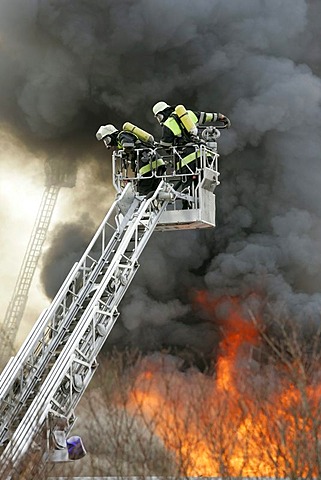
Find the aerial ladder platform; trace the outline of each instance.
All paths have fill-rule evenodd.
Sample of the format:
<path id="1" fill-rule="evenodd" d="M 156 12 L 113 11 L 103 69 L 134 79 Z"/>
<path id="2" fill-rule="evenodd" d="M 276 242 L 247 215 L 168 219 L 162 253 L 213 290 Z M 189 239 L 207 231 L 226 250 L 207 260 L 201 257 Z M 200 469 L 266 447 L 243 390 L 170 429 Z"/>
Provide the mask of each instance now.
<path id="1" fill-rule="evenodd" d="M 51 462 L 67 462 L 85 455 L 85 448 L 79 439 L 81 448 L 75 458 L 73 446 L 68 440 L 76 420 L 75 409 L 91 380 L 98 366 L 97 357 L 119 315 L 118 307 L 139 266 L 139 259 L 153 231 L 214 227 L 215 223 L 215 188 L 219 183 L 218 158 L 216 139 L 219 135 L 219 127 L 209 126 L 202 131 L 202 140 L 194 145 L 200 161 L 196 171 L 182 175 L 175 170 L 180 158 L 180 150 L 174 147 L 168 155 L 163 157 L 167 166 L 166 173 L 158 178 L 159 183 L 155 191 L 146 196 L 141 196 L 136 188 L 142 177 L 130 171 L 125 152 L 121 150 L 113 153 L 113 183 L 117 192 L 115 200 L 80 260 L 73 266 L 49 307 L 43 311 L 17 354 L 9 360 L 0 377 L 0 478 L 9 480 L 17 478 L 22 470 L 28 473 L 27 479 L 39 478 L 39 466 Z M 151 162 L 158 156 L 157 148 L 136 150 L 138 161 L 141 155 L 148 154 Z M 193 183 L 187 188 L 183 187 L 189 175 L 193 176 Z M 188 201 L 190 209 L 182 210 L 182 201 Z M 157 176 L 155 170 L 150 175 Z"/>

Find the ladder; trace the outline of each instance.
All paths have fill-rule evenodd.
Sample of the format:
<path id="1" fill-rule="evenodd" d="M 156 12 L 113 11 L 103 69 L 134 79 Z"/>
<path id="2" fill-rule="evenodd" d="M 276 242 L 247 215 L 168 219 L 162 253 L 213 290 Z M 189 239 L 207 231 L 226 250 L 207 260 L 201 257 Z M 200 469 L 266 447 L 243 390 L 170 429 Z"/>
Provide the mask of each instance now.
<path id="1" fill-rule="evenodd" d="M 57 184 L 45 187 L 36 219 L 20 270 L 11 299 L 6 312 L 5 317 L 1 326 L 0 349 L 0 366 L 4 364 L 13 353 L 16 334 L 20 325 L 24 313 L 29 291 L 42 249 L 45 240 L 60 188 Z"/>
<path id="2" fill-rule="evenodd" d="M 112 329 L 119 315 L 118 307 L 139 266 L 139 258 L 154 230 L 159 229 L 193 228 L 202 226 L 209 227 L 215 225 L 215 200 L 214 189 L 219 183 L 217 165 L 218 155 L 215 150 L 211 151 L 203 145 L 196 145 L 200 155 L 200 166 L 196 173 L 191 171 L 196 180 L 188 192 L 174 190 L 179 174 L 170 170 L 160 178 L 156 192 L 144 197 L 138 194 L 136 186 L 137 177 L 127 176 L 127 167 L 124 163 L 123 152 L 113 154 L 113 176 L 117 197 L 80 260 L 72 268 L 51 304 L 40 316 L 16 356 L 11 358 L 0 376 L 0 478 L 11 479 L 18 470 L 24 457 L 32 452 L 41 456 L 41 461 L 68 461 L 67 437 L 76 420 L 74 411 L 98 366 L 96 358 Z M 187 216 L 180 205 L 182 199 L 191 201 L 191 213 Z M 178 152 L 172 152 L 176 159 Z"/>
<path id="3" fill-rule="evenodd" d="M 29 292 L 47 234 L 58 196 L 61 187 L 73 188 L 75 184 L 76 177 L 74 172 L 70 172 L 66 173 L 62 158 L 53 158 L 46 159 L 44 166 L 45 174 L 45 187 L 30 238 L 24 255 L 23 260 L 9 305 L 6 312 L 5 317 L 0 327 L 0 370 L 14 352 L 14 343 L 26 306 Z"/>

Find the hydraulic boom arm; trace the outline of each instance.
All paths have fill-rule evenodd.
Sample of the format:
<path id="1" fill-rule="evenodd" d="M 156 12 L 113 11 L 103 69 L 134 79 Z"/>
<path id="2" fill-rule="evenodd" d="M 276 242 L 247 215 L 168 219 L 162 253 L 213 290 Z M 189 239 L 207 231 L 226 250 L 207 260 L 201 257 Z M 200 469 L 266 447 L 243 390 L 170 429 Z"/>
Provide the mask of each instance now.
<path id="1" fill-rule="evenodd" d="M 0 378 L 0 408 L 1 422 L 0 441 L 5 447 L 1 457 L 0 475 L 2 479 L 8 467 L 15 469 L 22 457 L 27 451 L 36 434 L 44 428 L 49 414 L 66 417 L 67 421 L 65 433 L 69 431 L 74 421 L 73 410 L 79 401 L 89 382 L 97 366 L 96 357 L 110 332 L 119 314 L 117 308 L 139 265 L 138 260 L 171 196 L 166 183 L 162 182 L 151 199 L 134 197 L 131 185 L 127 185 L 119 199 L 113 205 L 79 263 L 75 265 L 48 310 L 44 311 L 20 350 L 19 354 L 8 363 Z M 155 201 L 160 192 L 166 193 L 167 200 Z M 55 434 L 54 428 L 49 434 L 49 442 L 54 444 Z"/>

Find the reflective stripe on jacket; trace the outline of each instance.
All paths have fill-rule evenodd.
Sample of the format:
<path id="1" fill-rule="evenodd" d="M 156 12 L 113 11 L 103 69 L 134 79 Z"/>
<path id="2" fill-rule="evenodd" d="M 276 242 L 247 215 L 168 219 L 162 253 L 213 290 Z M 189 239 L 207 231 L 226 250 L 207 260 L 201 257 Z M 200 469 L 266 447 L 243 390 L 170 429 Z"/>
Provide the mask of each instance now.
<path id="1" fill-rule="evenodd" d="M 160 159 L 156 159 L 151 162 L 149 162 L 145 165 L 139 168 L 139 172 L 142 176 L 143 175 L 157 169 L 159 167 L 165 165 L 165 162 L 162 160 L 164 159 L 158 158 Z"/>
<path id="2" fill-rule="evenodd" d="M 195 150 L 189 154 L 185 156 L 181 156 L 183 157 L 176 163 L 176 170 L 180 170 L 183 167 L 187 165 L 196 160 L 197 160 L 198 157 L 199 159 L 201 154 L 200 149 L 196 149 L 198 150 Z"/>

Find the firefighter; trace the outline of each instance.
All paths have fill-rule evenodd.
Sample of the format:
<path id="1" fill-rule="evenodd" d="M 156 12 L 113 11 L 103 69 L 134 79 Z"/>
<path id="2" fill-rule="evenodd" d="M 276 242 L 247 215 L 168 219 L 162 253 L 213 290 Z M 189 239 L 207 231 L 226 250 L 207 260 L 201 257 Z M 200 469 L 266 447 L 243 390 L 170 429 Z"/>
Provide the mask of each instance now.
<path id="1" fill-rule="evenodd" d="M 144 133 L 143 138 L 147 140 L 146 133 L 137 127 L 130 129 L 135 131 L 123 130 L 118 130 L 113 124 L 109 124 L 100 127 L 96 134 L 96 138 L 103 141 L 107 148 L 116 147 L 120 150 L 124 150 L 126 158 L 135 174 L 139 173 L 144 179 L 138 181 L 137 186 L 139 195 L 146 195 L 156 190 L 161 178 L 158 178 L 165 173 L 165 163 L 151 147 L 155 146 L 153 136 L 149 136 L 149 141 L 143 141 L 139 137 L 134 131 Z M 124 126 L 128 125 L 134 127 L 133 125 L 127 122 Z M 154 169 L 158 177 L 152 174 Z M 140 149 L 139 154 L 137 153 L 137 149 Z"/>
<path id="2" fill-rule="evenodd" d="M 163 101 L 159 101 L 154 105 L 152 109 L 154 116 L 158 121 L 162 127 L 162 136 L 160 142 L 160 146 L 166 150 L 173 146 L 177 147 L 180 156 L 179 160 L 175 160 L 176 164 L 174 167 L 177 173 L 184 175 L 183 189 L 192 185 L 194 179 L 191 173 L 196 171 L 198 164 L 198 160 L 200 153 L 199 149 L 195 149 L 195 143 L 200 143 L 198 136 L 197 125 L 202 125 L 216 121 L 220 121 L 230 126 L 229 119 L 224 115 L 220 113 L 210 113 L 198 111 L 187 110 L 181 105 L 175 107 L 170 105 Z M 183 201 L 183 209 L 189 208 L 188 202 Z"/>

